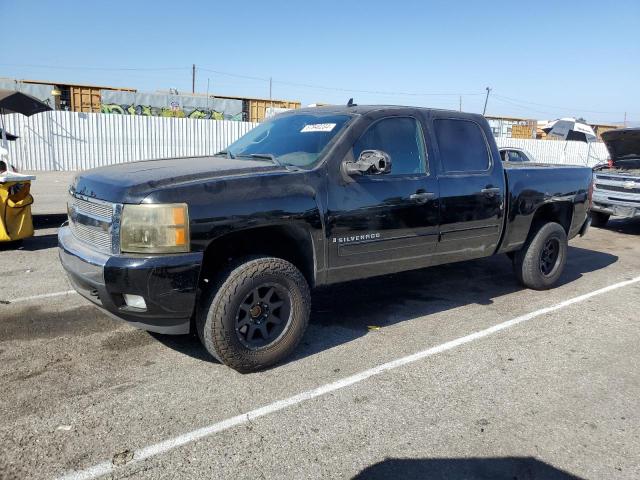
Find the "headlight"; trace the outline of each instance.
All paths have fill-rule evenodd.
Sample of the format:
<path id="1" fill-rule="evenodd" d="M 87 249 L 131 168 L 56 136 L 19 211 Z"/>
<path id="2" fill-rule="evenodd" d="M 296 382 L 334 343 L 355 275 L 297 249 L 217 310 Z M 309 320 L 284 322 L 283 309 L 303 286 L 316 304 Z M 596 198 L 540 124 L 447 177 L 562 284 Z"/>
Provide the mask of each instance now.
<path id="1" fill-rule="evenodd" d="M 135 253 L 173 253 L 189 251 L 189 230 L 188 209 L 186 204 L 141 204 L 139 205 L 125 205 L 122 214 L 120 237 L 121 251 Z"/>

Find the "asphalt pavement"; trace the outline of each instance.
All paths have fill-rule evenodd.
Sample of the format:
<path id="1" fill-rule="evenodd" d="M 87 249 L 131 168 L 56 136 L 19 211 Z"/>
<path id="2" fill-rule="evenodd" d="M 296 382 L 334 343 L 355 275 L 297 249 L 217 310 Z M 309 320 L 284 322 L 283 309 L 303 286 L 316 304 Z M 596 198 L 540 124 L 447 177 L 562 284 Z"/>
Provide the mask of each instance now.
<path id="1" fill-rule="evenodd" d="M 260 373 L 242 375 L 212 360 L 194 337 L 153 335 L 107 317 L 71 290 L 57 259 L 56 228 L 60 216 L 39 217 L 37 235 L 18 248 L 0 249 L 0 447 L 0 478 L 94 478 L 102 474 L 115 478 L 358 478 L 499 479 L 640 478 L 640 222 L 612 221 L 607 229 L 591 229 L 585 237 L 571 241 L 567 268 L 558 287 L 545 293 L 523 289 L 513 277 L 509 260 L 503 256 L 344 284 L 314 292 L 311 325 L 296 355 L 284 364 Z"/>

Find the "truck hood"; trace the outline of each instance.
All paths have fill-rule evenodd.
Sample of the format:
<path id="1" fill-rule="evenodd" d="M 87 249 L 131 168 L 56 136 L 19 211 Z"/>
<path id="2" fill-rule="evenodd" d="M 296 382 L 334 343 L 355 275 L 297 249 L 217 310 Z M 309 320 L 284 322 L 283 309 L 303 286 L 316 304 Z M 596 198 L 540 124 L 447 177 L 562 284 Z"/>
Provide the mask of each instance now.
<path id="1" fill-rule="evenodd" d="M 624 159 L 636 158 L 640 159 L 640 128 L 631 128 L 627 129 L 620 129 L 607 131 L 602 134 L 602 138 L 609 152 L 614 164 L 618 161 Z"/>
<path id="2" fill-rule="evenodd" d="M 242 175 L 256 175 L 283 169 L 268 160 L 248 160 L 231 159 L 220 156 L 205 156 L 201 157 L 188 157 L 141 161 L 98 168 L 79 173 L 74 179 L 70 191 L 84 196 L 116 203 L 139 203 L 149 194 L 164 187 L 186 183 L 212 180 L 223 177 Z"/>

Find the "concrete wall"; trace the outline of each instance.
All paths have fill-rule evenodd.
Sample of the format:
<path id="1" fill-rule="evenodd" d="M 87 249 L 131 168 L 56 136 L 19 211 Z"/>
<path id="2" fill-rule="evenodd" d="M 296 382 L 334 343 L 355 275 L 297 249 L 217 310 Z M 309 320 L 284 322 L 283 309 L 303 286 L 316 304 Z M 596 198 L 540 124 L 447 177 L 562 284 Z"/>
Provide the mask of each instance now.
<path id="1" fill-rule="evenodd" d="M 141 93 L 137 92 L 128 92 L 101 90 L 102 104 L 101 113 L 113 114 L 138 115 L 199 119 L 231 120 L 243 120 L 243 100 L 214 98 L 203 96 Z"/>

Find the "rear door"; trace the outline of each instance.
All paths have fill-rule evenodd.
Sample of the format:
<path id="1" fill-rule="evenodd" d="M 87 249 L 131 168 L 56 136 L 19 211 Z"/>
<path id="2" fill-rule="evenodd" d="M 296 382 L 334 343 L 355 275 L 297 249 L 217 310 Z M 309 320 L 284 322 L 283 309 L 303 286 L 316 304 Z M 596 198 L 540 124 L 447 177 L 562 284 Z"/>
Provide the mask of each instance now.
<path id="1" fill-rule="evenodd" d="M 438 246 L 438 256 L 441 261 L 458 261 L 490 255 L 495 251 L 500 239 L 505 201 L 505 179 L 499 156 L 494 159 L 486 131 L 473 117 L 465 118 L 448 118 L 444 112 L 435 114 L 431 124 L 440 163 L 439 187 L 440 195 L 440 242 Z"/>
<path id="2" fill-rule="evenodd" d="M 328 218 L 330 278 L 332 282 L 370 276 L 428 265 L 431 257 L 435 252 L 438 236 L 438 182 L 430 167 L 424 133 L 424 125 L 419 115 L 398 115 L 379 118 L 371 122 L 353 144 L 347 156 L 347 160 L 356 159 L 363 150 L 381 150 L 389 155 L 393 165 L 389 174 L 352 176 L 345 182 L 330 182 L 328 199 L 329 213 Z"/>

